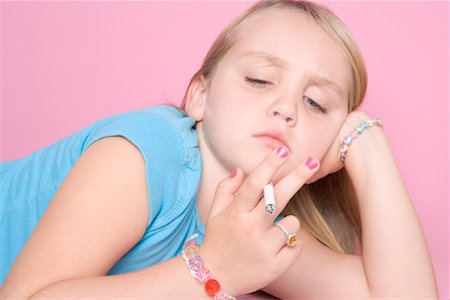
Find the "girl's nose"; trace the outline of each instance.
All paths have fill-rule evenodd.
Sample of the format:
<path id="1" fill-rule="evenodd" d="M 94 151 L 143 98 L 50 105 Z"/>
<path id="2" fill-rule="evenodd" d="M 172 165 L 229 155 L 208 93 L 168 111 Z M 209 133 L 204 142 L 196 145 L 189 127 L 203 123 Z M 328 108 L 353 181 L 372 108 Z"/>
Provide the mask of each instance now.
<path id="1" fill-rule="evenodd" d="M 296 123 L 296 108 L 292 105 L 291 105 L 284 103 L 275 103 L 270 107 L 269 112 L 269 116 L 272 117 L 279 118 L 286 122 L 288 126 L 294 126 Z"/>

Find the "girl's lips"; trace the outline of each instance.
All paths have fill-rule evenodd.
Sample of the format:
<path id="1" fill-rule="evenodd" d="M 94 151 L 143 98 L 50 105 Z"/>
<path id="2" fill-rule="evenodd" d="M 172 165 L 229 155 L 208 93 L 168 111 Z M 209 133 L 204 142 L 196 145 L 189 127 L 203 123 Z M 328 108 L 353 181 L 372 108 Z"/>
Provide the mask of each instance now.
<path id="1" fill-rule="evenodd" d="M 284 147 L 288 149 L 288 151 L 290 151 L 288 147 L 282 142 L 278 139 L 268 135 L 258 135 L 260 136 L 255 136 L 269 147 L 273 149 L 276 149 L 280 147 Z"/>

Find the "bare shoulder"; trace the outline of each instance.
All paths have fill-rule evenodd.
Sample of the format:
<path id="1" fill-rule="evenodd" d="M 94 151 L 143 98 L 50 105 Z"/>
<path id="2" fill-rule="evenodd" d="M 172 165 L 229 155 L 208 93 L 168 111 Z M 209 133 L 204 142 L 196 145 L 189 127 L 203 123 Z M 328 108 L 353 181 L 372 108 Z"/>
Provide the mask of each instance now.
<path id="1" fill-rule="evenodd" d="M 6 295 L 8 290 L 17 292 L 13 296 L 29 296 L 43 288 L 61 280 L 106 274 L 116 261 L 138 242 L 145 231 L 148 222 L 149 210 L 145 171 L 145 162 L 139 150 L 124 137 L 108 137 L 96 141 L 83 153 L 61 185 L 29 240 L 19 255 L 10 272 L 2 289 Z"/>
<path id="2" fill-rule="evenodd" d="M 302 229 L 299 235 L 301 238 L 303 249 L 301 254 L 292 266 L 286 271 L 275 281 L 264 289 L 269 293 L 283 299 L 315 299 L 350 298 L 354 297 L 364 299 L 369 298 L 369 291 L 361 256 L 340 253 L 327 247 L 320 242 L 306 230 Z"/>

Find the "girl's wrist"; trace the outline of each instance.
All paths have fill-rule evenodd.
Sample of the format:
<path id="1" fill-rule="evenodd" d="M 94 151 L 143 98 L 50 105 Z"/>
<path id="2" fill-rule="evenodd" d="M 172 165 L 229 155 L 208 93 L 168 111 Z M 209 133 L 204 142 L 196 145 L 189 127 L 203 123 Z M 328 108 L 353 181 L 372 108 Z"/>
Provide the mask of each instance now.
<path id="1" fill-rule="evenodd" d="M 347 150 L 346 156 L 344 164 L 346 169 L 350 176 L 364 176 L 367 172 L 379 169 L 383 164 L 388 155 L 390 155 L 389 145 L 383 131 L 380 127 L 375 126 L 367 130 L 357 138 Z"/>
<path id="2" fill-rule="evenodd" d="M 185 261 L 188 271 L 192 274 L 193 279 L 197 280 L 199 284 L 203 285 L 205 295 L 209 296 L 212 299 L 232 300 L 236 298 L 232 296 L 231 284 L 223 272 L 217 269 L 214 259 L 214 255 L 211 254 L 206 247 L 200 245 L 193 239 L 197 236 L 195 234 L 187 240 L 183 248 L 182 256 Z"/>
<path id="3" fill-rule="evenodd" d="M 339 155 L 338 157 L 340 161 L 345 162 L 345 161 L 349 147 L 353 144 L 353 141 L 359 138 L 362 133 L 368 130 L 373 127 L 378 127 L 382 128 L 383 126 L 381 119 L 377 118 L 377 119 L 372 120 L 365 118 L 366 119 L 362 121 L 345 136 L 339 149 Z"/>

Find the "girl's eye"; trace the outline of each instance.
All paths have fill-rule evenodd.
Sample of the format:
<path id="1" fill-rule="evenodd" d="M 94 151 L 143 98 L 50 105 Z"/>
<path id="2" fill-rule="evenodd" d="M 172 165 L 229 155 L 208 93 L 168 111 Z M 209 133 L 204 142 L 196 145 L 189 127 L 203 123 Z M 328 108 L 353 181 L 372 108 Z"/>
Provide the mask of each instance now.
<path id="1" fill-rule="evenodd" d="M 327 109 L 325 108 L 324 108 L 316 102 L 310 98 L 306 97 L 304 98 L 306 98 L 306 102 L 314 109 L 321 112 L 322 113 L 327 113 Z"/>
<path id="2" fill-rule="evenodd" d="M 263 80 L 257 79 L 246 77 L 245 76 L 245 80 L 251 84 L 257 87 L 263 87 L 269 85 L 267 84 L 271 84 L 271 82 Z"/>

